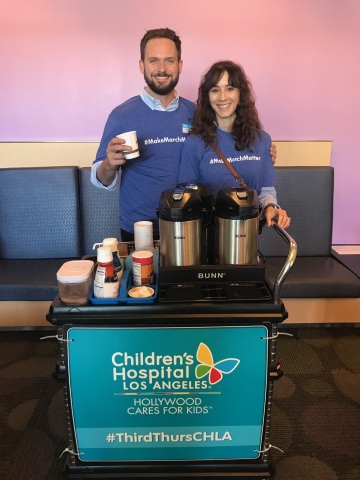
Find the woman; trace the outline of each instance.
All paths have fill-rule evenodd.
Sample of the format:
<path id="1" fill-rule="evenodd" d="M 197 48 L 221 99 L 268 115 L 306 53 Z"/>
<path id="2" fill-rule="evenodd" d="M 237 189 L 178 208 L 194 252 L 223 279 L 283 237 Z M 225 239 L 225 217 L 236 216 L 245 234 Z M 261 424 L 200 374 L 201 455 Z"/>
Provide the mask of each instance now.
<path id="1" fill-rule="evenodd" d="M 247 186 L 257 191 L 267 223 L 270 227 L 273 219 L 277 219 L 278 226 L 286 229 L 290 224 L 290 219 L 287 215 L 286 211 L 278 206 L 275 185 L 274 168 L 270 153 L 271 137 L 262 130 L 256 107 L 251 85 L 242 67 L 230 61 L 222 61 L 213 64 L 203 77 L 199 89 L 197 107 L 190 135 L 185 142 L 182 152 L 178 179 L 178 183 L 185 183 L 206 184 L 215 198 L 219 190 L 227 187 L 238 186 L 233 173 L 229 170 L 211 144 L 215 145 L 245 181 Z"/>

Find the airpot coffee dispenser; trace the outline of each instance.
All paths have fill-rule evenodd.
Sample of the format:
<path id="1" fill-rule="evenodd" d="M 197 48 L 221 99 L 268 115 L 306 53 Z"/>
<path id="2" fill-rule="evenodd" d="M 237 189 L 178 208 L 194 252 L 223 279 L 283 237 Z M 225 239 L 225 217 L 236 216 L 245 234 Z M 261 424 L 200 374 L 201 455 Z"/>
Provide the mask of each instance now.
<path id="1" fill-rule="evenodd" d="M 180 186 L 176 188 L 164 191 L 160 197 L 158 214 L 159 218 L 161 263 L 163 267 L 176 266 L 190 266 L 201 265 L 203 257 L 203 241 L 204 232 L 203 225 L 204 213 L 203 202 L 200 190 L 194 186 Z"/>
<path id="2" fill-rule="evenodd" d="M 230 264 L 257 264 L 260 202 L 257 193 L 254 189 L 245 189 L 241 187 L 229 188 L 220 190 L 216 198 L 214 211 L 215 219 L 215 252 L 216 262 L 223 265 Z"/>

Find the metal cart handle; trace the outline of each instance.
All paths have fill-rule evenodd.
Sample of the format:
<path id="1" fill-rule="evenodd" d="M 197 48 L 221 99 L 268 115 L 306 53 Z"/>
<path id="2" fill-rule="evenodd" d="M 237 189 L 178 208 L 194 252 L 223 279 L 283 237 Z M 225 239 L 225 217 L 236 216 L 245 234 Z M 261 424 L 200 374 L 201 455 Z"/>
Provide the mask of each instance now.
<path id="1" fill-rule="evenodd" d="M 276 223 L 273 223 L 272 226 L 279 235 L 288 243 L 289 247 L 288 255 L 285 263 L 276 280 L 273 293 L 274 303 L 279 305 L 280 301 L 280 291 L 283 283 L 294 263 L 297 255 L 297 244 L 295 240 L 283 229 Z"/>

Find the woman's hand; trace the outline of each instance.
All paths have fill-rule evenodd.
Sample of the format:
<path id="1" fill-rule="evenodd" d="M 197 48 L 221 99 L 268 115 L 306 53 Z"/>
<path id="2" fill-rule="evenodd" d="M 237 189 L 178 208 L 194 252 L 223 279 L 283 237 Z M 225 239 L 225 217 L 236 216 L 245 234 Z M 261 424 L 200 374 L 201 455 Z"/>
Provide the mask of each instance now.
<path id="1" fill-rule="evenodd" d="M 276 162 L 277 156 L 277 149 L 276 144 L 272 143 L 270 147 L 270 153 L 272 160 L 273 164 L 277 163 Z"/>
<path id="2" fill-rule="evenodd" d="M 277 223 L 281 228 L 285 229 L 289 227 L 291 222 L 291 217 L 287 217 L 287 211 L 280 208 L 276 208 L 273 206 L 268 206 L 265 211 L 265 215 L 266 221 L 268 226 L 271 226 L 274 220 L 275 222 L 275 219 Z"/>

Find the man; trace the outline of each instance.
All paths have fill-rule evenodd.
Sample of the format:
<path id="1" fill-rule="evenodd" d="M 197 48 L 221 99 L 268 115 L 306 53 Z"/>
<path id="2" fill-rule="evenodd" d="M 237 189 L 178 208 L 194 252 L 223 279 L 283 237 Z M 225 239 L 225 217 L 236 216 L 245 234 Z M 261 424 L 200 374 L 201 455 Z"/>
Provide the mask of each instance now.
<path id="1" fill-rule="evenodd" d="M 138 65 L 147 85 L 140 95 L 131 98 L 114 109 L 109 115 L 95 160 L 92 167 L 91 182 L 98 187 L 112 189 L 116 187 L 118 174 L 121 167 L 121 182 L 119 191 L 120 211 L 120 228 L 122 241 L 133 241 L 134 222 L 150 219 L 154 225 L 154 238 L 159 238 L 158 223 L 156 215 L 160 197 L 163 191 L 176 186 L 178 170 L 183 143 L 190 128 L 195 109 L 194 103 L 178 95 L 175 89 L 183 66 L 181 55 L 181 41 L 174 31 L 167 28 L 148 30 L 140 42 L 141 59 Z M 126 161 L 124 152 L 131 149 L 122 138 L 117 138 L 121 133 L 135 130 L 137 133 L 140 157 Z"/>
<path id="2" fill-rule="evenodd" d="M 113 110 L 108 119 L 92 171 L 92 183 L 114 189 L 119 169 L 121 166 L 121 185 L 119 193 L 120 205 L 120 225 L 122 241 L 131 241 L 133 237 L 133 225 L 138 220 L 151 220 L 154 224 L 154 237 L 158 237 L 156 212 L 161 194 L 164 190 L 176 186 L 181 149 L 191 123 L 195 108 L 194 103 L 179 96 L 175 89 L 182 69 L 181 50 L 181 40 L 172 30 L 166 28 L 147 31 L 140 44 L 141 56 L 139 66 L 147 85 L 140 95 L 128 100 Z M 122 139 L 115 136 L 130 130 L 136 130 L 139 144 L 140 156 L 136 159 L 126 161 L 123 152 L 130 149 Z"/>

